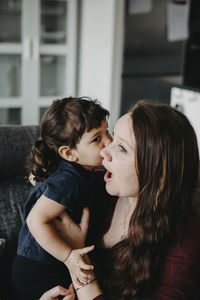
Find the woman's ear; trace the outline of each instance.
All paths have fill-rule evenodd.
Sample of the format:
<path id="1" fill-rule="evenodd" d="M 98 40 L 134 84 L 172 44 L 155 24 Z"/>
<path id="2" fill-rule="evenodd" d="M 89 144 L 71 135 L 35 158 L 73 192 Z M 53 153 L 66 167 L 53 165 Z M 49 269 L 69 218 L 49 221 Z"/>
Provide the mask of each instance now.
<path id="1" fill-rule="evenodd" d="M 77 154 L 75 149 L 72 149 L 68 146 L 63 146 L 59 147 L 58 151 L 61 157 L 66 160 L 69 161 L 74 162 L 78 160 Z"/>

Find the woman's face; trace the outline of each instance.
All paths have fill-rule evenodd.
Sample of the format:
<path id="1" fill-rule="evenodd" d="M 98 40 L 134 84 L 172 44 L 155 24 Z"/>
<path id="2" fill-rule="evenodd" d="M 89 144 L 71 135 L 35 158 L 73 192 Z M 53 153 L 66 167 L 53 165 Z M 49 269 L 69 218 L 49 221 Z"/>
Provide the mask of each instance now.
<path id="1" fill-rule="evenodd" d="M 107 170 L 104 179 L 106 182 L 106 189 L 109 194 L 118 196 L 123 197 L 136 197 L 138 193 L 138 180 L 136 172 L 135 163 L 135 154 L 136 144 L 134 135 L 133 130 L 131 117 L 130 113 L 127 113 L 118 120 L 115 126 L 114 131 L 114 137 L 112 143 L 105 147 L 100 153 L 103 158 L 102 164 Z"/>

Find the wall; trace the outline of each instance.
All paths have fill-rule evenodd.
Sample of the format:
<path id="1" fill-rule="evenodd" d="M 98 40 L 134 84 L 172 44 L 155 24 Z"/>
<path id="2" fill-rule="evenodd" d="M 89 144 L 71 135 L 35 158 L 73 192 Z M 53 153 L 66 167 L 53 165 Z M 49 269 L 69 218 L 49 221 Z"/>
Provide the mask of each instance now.
<path id="1" fill-rule="evenodd" d="M 102 104 L 104 106 L 111 111 L 111 127 L 112 127 L 119 115 L 121 96 L 121 77 L 122 63 L 123 41 L 123 28 L 124 6 L 124 1 L 120 0 L 83 0 L 81 10 L 81 21 L 80 44 L 79 67 L 78 72 L 79 76 L 78 81 L 78 96 L 89 96 L 93 98 L 97 98 Z"/>

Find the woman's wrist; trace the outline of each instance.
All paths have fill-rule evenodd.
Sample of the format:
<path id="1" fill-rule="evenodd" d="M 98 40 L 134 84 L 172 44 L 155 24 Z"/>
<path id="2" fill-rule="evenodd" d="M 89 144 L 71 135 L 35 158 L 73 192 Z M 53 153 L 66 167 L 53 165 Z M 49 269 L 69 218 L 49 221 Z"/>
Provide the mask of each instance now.
<path id="1" fill-rule="evenodd" d="M 81 286 L 76 287 L 75 290 L 76 291 L 84 287 L 89 284 L 90 284 L 97 279 L 95 277 L 89 281 Z"/>
<path id="2" fill-rule="evenodd" d="M 79 300 L 83 300 L 88 299 L 86 300 L 91 300 L 102 294 L 102 292 L 99 286 L 98 282 L 96 278 L 94 278 L 89 282 L 82 286 L 78 287 L 75 288 L 76 293 Z"/>

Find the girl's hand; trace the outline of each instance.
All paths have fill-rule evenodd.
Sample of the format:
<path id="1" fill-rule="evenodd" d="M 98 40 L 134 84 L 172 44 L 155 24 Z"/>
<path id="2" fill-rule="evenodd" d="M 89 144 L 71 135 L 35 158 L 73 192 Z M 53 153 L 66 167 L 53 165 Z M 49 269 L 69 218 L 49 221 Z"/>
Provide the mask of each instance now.
<path id="1" fill-rule="evenodd" d="M 85 260 L 87 258 L 86 254 L 87 254 L 94 249 L 94 246 L 90 246 L 80 249 L 72 250 L 71 254 L 70 254 L 65 263 L 68 268 L 70 272 L 70 274 L 75 284 L 80 285 L 78 286 L 85 284 L 89 282 L 91 278 L 91 272 L 94 268 L 94 266 L 90 264 L 87 264 Z M 83 259 L 83 256 L 85 256 L 85 259 Z"/>
<path id="2" fill-rule="evenodd" d="M 57 300 L 59 299 L 58 296 L 66 296 L 62 299 L 65 300 L 75 300 L 75 294 L 73 286 L 73 284 L 71 284 L 69 288 L 70 289 L 66 289 L 61 286 L 57 286 L 49 290 L 42 295 L 39 300 Z"/>
<path id="3" fill-rule="evenodd" d="M 69 244 L 72 249 L 76 249 L 83 248 L 85 245 L 85 241 L 87 234 L 88 230 L 89 218 L 89 210 L 88 208 L 84 208 L 80 224 L 79 225 L 74 222 L 65 212 L 60 215 L 60 220 L 54 220 L 53 224 L 56 230 L 63 239 Z"/>

